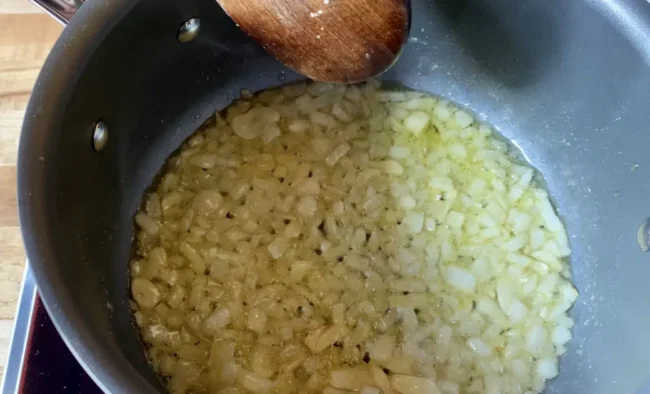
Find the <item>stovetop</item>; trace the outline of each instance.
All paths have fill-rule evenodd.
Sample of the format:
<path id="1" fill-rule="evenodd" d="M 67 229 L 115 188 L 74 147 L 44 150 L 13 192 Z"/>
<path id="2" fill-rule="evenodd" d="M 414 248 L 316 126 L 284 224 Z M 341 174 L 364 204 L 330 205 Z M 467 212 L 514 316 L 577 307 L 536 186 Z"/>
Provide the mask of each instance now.
<path id="1" fill-rule="evenodd" d="M 35 280 L 28 265 L 25 274 L 15 322 L 9 354 L 2 384 L 2 394 L 60 394 L 75 394 L 79 393 L 88 394 L 103 393 L 84 371 L 61 338 L 51 320 L 38 294 Z"/>

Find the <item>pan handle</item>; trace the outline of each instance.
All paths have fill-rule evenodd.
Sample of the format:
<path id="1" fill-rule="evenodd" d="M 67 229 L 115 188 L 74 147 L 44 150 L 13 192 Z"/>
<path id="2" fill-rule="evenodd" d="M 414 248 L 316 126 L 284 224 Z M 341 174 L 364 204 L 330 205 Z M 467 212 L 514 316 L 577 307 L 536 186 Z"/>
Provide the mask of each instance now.
<path id="1" fill-rule="evenodd" d="M 48 13 L 57 20 L 64 25 L 68 25 L 67 24 L 79 8 L 84 4 L 86 0 L 31 0 L 31 2 Z"/>

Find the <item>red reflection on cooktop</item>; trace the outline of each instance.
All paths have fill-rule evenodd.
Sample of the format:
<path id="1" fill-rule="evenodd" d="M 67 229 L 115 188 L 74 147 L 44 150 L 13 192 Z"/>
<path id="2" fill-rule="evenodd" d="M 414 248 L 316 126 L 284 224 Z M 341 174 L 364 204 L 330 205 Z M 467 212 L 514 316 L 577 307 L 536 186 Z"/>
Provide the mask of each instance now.
<path id="1" fill-rule="evenodd" d="M 79 393 L 88 394 L 103 393 L 99 388 L 85 372 L 68 349 L 53 324 L 38 295 L 34 303 L 29 336 L 22 368 L 21 380 L 18 392 L 22 394 L 54 394 L 63 393 L 68 394 Z"/>

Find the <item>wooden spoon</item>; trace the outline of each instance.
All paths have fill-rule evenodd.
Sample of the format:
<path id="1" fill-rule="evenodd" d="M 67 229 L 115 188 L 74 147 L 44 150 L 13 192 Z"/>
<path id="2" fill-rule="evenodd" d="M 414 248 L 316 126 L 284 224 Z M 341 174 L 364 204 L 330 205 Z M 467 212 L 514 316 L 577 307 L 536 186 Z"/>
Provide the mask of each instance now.
<path id="1" fill-rule="evenodd" d="M 363 81 L 382 73 L 395 62 L 408 36 L 410 27 L 410 0 L 217 0 L 224 10 L 243 30 L 257 41 L 272 55 L 291 68 L 314 80 L 351 83 Z"/>

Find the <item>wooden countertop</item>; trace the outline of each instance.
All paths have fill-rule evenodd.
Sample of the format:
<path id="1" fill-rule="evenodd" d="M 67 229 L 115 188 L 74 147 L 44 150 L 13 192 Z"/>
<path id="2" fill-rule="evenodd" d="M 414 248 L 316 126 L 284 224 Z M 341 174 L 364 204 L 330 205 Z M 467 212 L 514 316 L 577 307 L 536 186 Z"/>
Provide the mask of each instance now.
<path id="1" fill-rule="evenodd" d="M 26 0 L 0 0 L 0 380 L 4 370 L 25 260 L 25 254 L 20 233 L 16 197 L 16 167 L 18 139 L 26 105 L 37 75 L 51 48 L 63 29 L 61 25 Z"/>

